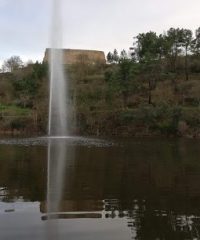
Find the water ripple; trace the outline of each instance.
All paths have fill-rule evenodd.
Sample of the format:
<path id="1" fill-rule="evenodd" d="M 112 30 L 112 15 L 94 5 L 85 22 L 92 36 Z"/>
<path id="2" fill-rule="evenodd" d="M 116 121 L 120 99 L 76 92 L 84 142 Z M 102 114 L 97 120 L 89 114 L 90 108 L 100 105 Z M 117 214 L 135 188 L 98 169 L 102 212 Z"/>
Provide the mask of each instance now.
<path id="1" fill-rule="evenodd" d="M 0 139 L 0 145 L 13 145 L 32 146 L 36 146 L 40 145 L 43 146 L 47 146 L 49 142 L 53 143 L 54 144 L 58 144 L 62 142 L 66 143 L 66 145 L 77 145 L 91 147 L 91 146 L 100 147 L 109 147 L 114 145 L 114 143 L 108 140 L 99 139 L 82 137 L 61 136 L 54 136 L 50 137 L 44 136 L 45 137 L 26 138 L 18 138 L 4 139 Z"/>

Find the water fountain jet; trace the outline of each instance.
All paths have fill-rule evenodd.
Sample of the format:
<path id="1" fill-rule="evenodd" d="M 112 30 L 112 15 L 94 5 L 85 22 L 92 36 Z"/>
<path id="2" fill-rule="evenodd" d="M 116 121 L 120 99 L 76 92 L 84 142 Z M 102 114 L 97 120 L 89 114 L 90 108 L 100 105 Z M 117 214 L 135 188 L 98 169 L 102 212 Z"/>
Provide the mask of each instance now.
<path id="1" fill-rule="evenodd" d="M 49 111 L 48 134 L 50 136 L 65 136 L 69 135 L 68 126 L 67 100 L 68 87 L 67 86 L 67 81 L 64 69 L 63 61 L 62 38 L 62 28 L 61 5 L 61 0 L 53 0 L 53 9 L 52 22 L 51 37 L 50 60 L 49 58 L 50 66 L 50 83 L 49 106 Z"/>
<path id="2" fill-rule="evenodd" d="M 52 8 L 53 12 L 52 19 L 51 38 L 50 59 L 49 58 L 50 68 L 50 75 L 49 73 L 50 80 L 49 103 L 49 110 L 48 133 L 49 138 L 48 141 L 48 162 L 47 197 L 47 218 L 51 219 L 50 215 L 53 213 L 59 212 L 59 207 L 62 197 L 63 190 L 64 184 L 64 175 L 66 160 L 67 153 L 67 149 L 65 143 L 61 141 L 63 138 L 67 138 L 69 136 L 68 125 L 68 119 L 69 113 L 67 110 L 68 101 L 67 94 L 68 90 L 67 85 L 67 80 L 65 74 L 63 62 L 62 37 L 62 29 L 61 6 L 61 0 L 53 0 Z M 58 231 L 55 225 L 53 227 L 49 222 L 50 226 L 48 228 L 48 239 L 51 239 L 51 231 L 56 232 L 59 237 Z M 55 144 L 55 140 L 60 142 L 57 143 L 59 144 Z"/>

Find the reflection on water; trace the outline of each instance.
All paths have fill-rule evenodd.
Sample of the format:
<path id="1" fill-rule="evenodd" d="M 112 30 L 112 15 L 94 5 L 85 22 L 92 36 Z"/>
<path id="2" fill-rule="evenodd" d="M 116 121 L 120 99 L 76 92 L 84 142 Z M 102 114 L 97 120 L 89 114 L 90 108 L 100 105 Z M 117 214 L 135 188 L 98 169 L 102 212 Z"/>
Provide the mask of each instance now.
<path id="1" fill-rule="evenodd" d="M 72 156 L 67 156 L 69 155 L 69 151 L 67 151 L 67 147 L 62 141 L 58 140 L 55 144 L 50 140 L 48 147 L 48 163 L 47 170 L 48 168 L 47 175 L 47 186 L 47 212 L 49 213 L 56 212 L 59 208 L 60 202 L 62 198 L 64 183 L 65 167 L 67 163 L 68 158 Z"/>
<path id="2" fill-rule="evenodd" d="M 63 169 L 65 173 L 65 186 L 63 190 L 63 195 L 57 210 L 51 214 L 50 218 L 53 223 L 58 223 L 61 233 L 60 239 L 82 239 L 158 239 L 200 239 L 200 155 L 199 142 L 191 140 L 169 140 L 163 141 L 148 139 L 150 140 L 131 140 L 108 147 L 72 145 L 66 145 L 67 151 L 74 153 Z M 47 217 L 46 184 L 47 174 L 47 146 L 0 145 L 0 239 L 23 239 L 44 239 L 45 226 Z M 25 232 L 33 224 L 39 235 L 36 238 L 33 233 L 23 238 L 23 228 Z M 27 221 L 17 230 L 15 225 L 19 213 Z M 7 219 L 16 219 L 11 221 L 5 226 Z"/>

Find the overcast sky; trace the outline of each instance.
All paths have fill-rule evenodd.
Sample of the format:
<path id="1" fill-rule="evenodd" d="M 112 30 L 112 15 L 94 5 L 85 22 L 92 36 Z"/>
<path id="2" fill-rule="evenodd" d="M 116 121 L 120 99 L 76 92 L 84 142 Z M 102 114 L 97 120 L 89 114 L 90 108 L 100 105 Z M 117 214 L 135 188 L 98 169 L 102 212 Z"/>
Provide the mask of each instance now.
<path id="1" fill-rule="evenodd" d="M 133 37 L 142 32 L 146 32 L 150 30 L 160 33 L 172 27 L 188 28 L 194 30 L 200 26 L 200 0 L 141 0 L 62 0 L 63 22 L 63 48 L 93 49 L 102 50 L 106 52 L 111 51 L 115 48 L 119 50 L 131 47 L 133 41 Z M 0 64 L 5 59 L 13 55 L 19 55 L 25 61 L 32 59 L 33 61 L 37 60 L 41 61 L 44 54 L 45 48 L 50 46 L 50 42 L 49 38 L 50 34 L 51 16 L 51 4 L 52 0 L 0 0 Z"/>

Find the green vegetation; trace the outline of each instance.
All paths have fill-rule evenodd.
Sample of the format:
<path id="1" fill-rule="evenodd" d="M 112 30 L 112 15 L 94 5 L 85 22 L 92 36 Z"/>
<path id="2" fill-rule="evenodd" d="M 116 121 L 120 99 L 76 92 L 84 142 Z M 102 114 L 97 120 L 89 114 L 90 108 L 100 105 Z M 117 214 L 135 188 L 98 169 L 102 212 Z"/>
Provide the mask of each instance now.
<path id="1" fill-rule="evenodd" d="M 26 116 L 31 114 L 31 109 L 29 108 L 22 108 L 18 106 L 14 105 L 6 105 L 0 104 L 0 114 L 3 115 L 11 115 Z"/>
<path id="2" fill-rule="evenodd" d="M 0 104 L 0 115 L 1 131 L 5 131 L 12 132 L 17 130 L 18 131 L 25 130 L 30 124 L 31 119 L 32 121 L 32 110 L 29 108 L 22 108 L 18 106 L 14 105 L 6 105 Z"/>
<path id="3" fill-rule="evenodd" d="M 18 133 L 25 132 L 30 134 L 34 132 L 45 132 L 46 130 L 45 123 L 46 125 L 47 112 L 48 94 L 47 90 L 48 86 L 47 75 L 47 65 L 36 62 L 35 64 L 31 63 L 24 67 L 20 67 L 16 68 L 9 72 L 4 72 L 0 74 L 0 131 L 2 134 L 7 133 Z"/>
<path id="4" fill-rule="evenodd" d="M 86 135 L 122 135 L 126 136 L 145 135 L 167 135 L 200 137 L 200 28 L 197 29 L 194 36 L 189 29 L 170 28 L 165 34 L 158 35 L 154 32 L 141 33 L 136 36 L 129 52 L 122 50 L 119 55 L 117 49 L 107 54 L 107 65 L 97 63 L 92 65 L 79 60 L 77 64 L 66 66 L 66 71 L 68 75 L 70 84 L 69 88 L 73 111 L 73 117 L 71 121 L 76 123 L 76 127 L 72 126 L 75 133 Z M 9 72 L 0 73 L 0 130 L 11 129 L 36 132 L 42 134 L 46 133 L 48 102 L 48 66 L 44 63 L 30 63 L 26 66 L 20 63 L 9 68 Z M 10 61 L 6 60 L 6 67 Z M 16 56 L 14 60 L 20 60 Z"/>

